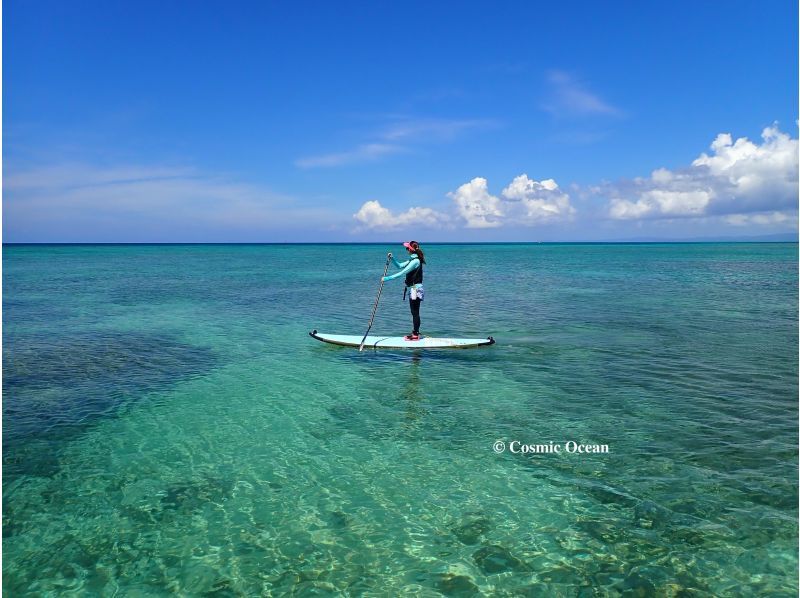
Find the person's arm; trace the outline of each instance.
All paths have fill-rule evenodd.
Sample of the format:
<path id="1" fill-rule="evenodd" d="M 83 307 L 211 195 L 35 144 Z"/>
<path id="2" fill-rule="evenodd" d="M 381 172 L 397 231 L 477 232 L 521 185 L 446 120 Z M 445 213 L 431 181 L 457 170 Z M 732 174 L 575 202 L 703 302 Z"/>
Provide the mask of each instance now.
<path id="1" fill-rule="evenodd" d="M 392 275 L 386 276 L 382 278 L 383 282 L 395 279 L 411 271 L 416 269 L 420 263 L 418 258 L 414 257 L 406 262 L 404 267 L 398 272 Z"/>
<path id="2" fill-rule="evenodd" d="M 392 254 L 391 259 L 395 267 L 402 269 L 402 268 L 406 267 L 411 260 L 409 260 L 402 262 L 403 263 L 397 261 L 393 255 Z"/>

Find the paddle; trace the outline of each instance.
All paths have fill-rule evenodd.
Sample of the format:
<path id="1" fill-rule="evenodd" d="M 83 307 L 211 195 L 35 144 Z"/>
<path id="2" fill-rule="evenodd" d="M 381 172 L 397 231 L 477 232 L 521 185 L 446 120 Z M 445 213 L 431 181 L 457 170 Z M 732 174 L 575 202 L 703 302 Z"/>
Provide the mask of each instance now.
<path id="1" fill-rule="evenodd" d="M 359 351 L 363 351 L 363 348 L 365 341 L 372 326 L 378 305 L 384 283 L 383 279 L 386 275 L 392 254 L 388 252 L 384 272 L 381 278 L 381 281 L 379 289 L 372 312 L 367 330 L 364 336 L 361 341 L 359 348 Z"/>

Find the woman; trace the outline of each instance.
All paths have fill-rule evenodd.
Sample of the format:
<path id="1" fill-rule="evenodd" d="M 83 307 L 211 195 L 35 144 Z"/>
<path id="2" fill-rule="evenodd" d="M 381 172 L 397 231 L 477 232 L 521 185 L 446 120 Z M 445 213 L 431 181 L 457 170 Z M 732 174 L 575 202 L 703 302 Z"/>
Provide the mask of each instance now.
<path id="1" fill-rule="evenodd" d="M 420 339 L 419 331 L 420 325 L 420 306 L 424 296 L 423 283 L 423 265 L 425 261 L 424 254 L 416 240 L 403 243 L 409 255 L 409 259 L 401 264 L 391 255 L 394 265 L 401 270 L 393 275 L 382 277 L 383 282 L 397 278 L 405 274 L 406 291 L 409 291 L 409 296 L 413 325 L 413 332 L 403 338 L 408 341 L 415 341 Z"/>

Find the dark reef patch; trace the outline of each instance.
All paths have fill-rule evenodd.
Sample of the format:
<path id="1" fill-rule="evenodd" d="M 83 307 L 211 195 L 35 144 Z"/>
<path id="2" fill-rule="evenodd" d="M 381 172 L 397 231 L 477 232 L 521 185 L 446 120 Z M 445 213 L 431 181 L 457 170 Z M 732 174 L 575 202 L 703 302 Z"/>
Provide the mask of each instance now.
<path id="1" fill-rule="evenodd" d="M 451 528 L 452 532 L 461 543 L 467 545 L 475 545 L 479 543 L 485 534 L 491 530 L 493 526 L 491 520 L 477 513 L 472 513 L 467 515 L 460 521 L 456 525 Z"/>
<path id="2" fill-rule="evenodd" d="M 488 545 L 479 549 L 473 554 L 473 558 L 478 566 L 485 575 L 489 575 L 511 571 L 527 571 L 526 564 L 511 554 L 505 547 L 498 545 Z"/>
<path id="3" fill-rule="evenodd" d="M 149 393 L 166 390 L 186 380 L 204 375 L 219 364 L 219 358 L 208 348 L 188 344 L 171 335 L 134 332 L 88 330 L 59 336 L 19 336 L 5 340 L 3 352 L 3 476 L 5 481 L 22 474 L 44 476 L 52 475 L 57 467 L 57 454 L 63 443 L 81 433 L 101 418 L 113 416 L 122 408 L 139 400 Z"/>

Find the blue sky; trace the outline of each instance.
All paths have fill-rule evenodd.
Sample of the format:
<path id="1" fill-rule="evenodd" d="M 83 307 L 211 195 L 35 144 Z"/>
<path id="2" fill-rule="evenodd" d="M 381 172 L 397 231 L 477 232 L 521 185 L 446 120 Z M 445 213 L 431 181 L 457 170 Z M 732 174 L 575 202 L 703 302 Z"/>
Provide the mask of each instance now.
<path id="1" fill-rule="evenodd" d="M 434 241 L 667 239 L 772 235 L 797 231 L 797 2 L 667 2 L 476 3 L 256 2 L 36 2 L 9 0 L 3 3 L 3 241 L 8 242 L 77 242 L 378 241 L 411 238 Z"/>

